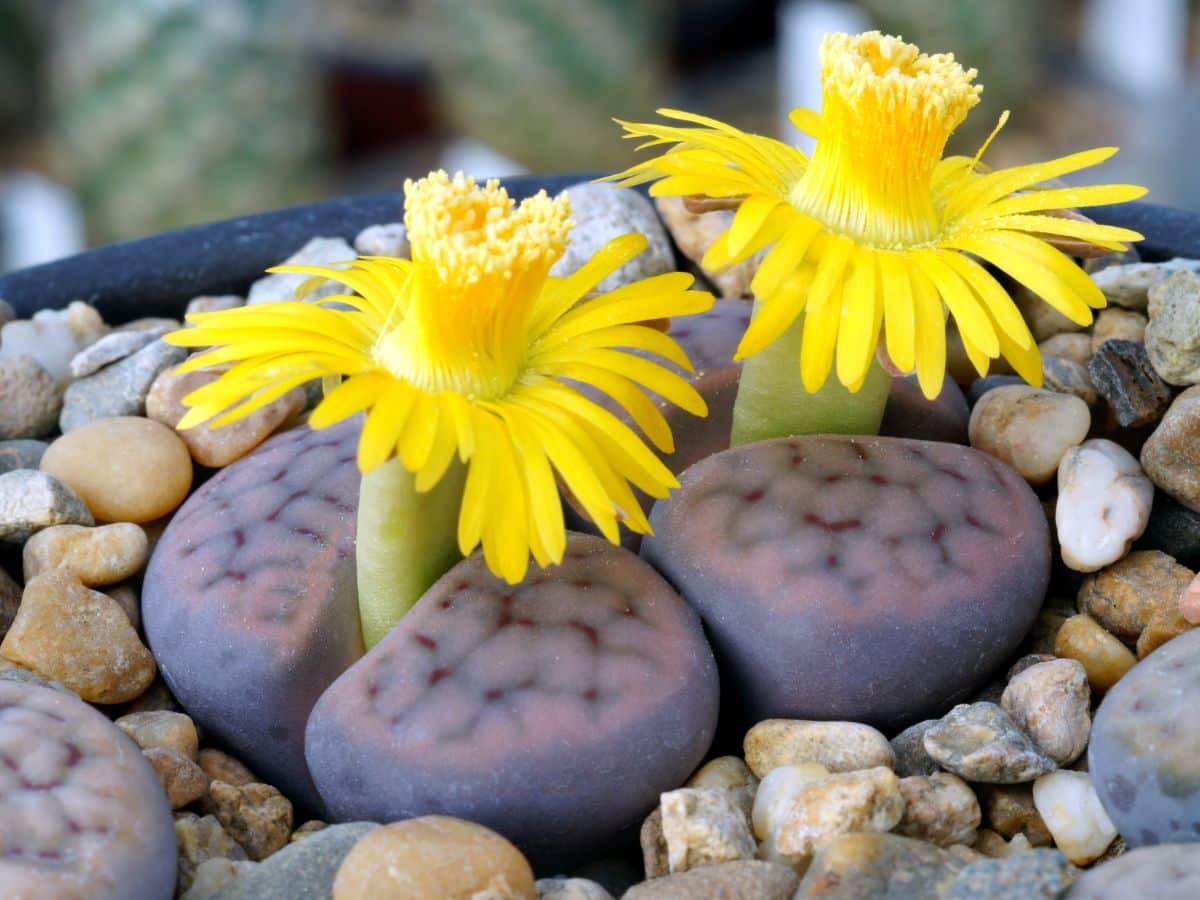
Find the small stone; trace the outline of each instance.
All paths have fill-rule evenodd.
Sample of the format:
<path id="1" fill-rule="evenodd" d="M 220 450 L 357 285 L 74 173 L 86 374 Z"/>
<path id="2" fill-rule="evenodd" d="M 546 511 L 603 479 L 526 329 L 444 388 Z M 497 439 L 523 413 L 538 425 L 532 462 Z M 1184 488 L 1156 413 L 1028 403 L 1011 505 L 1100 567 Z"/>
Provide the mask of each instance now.
<path id="1" fill-rule="evenodd" d="M 657 879 L 633 886 L 622 896 L 621 900 L 700 900 L 704 898 L 717 898 L 767 900 L 792 900 L 799 880 L 795 872 L 788 867 L 769 862 L 753 860 L 723 863 Z"/>
<path id="2" fill-rule="evenodd" d="M 116 331 L 106 335 L 82 350 L 73 357 L 70 364 L 70 372 L 73 378 L 79 379 L 91 375 L 109 364 L 126 358 L 170 331 L 170 327 L 158 326 L 154 328 L 129 331 Z"/>
<path id="3" fill-rule="evenodd" d="M 1072 882 L 1076 871 L 1058 850 L 1041 849 L 1019 854 L 1005 859 L 989 859 L 969 864 L 961 871 L 948 892 L 943 895 L 944 900 L 978 900 L 983 897 L 992 900 L 1056 900 Z"/>
<path id="4" fill-rule="evenodd" d="M 220 427 L 211 427 L 207 423 L 178 432 L 196 463 L 212 468 L 224 467 L 245 455 L 260 444 L 281 425 L 301 413 L 307 404 L 304 389 L 294 388 L 275 400 L 237 421 Z M 204 371 L 182 374 L 167 369 L 157 377 L 146 398 L 146 416 L 174 429 L 187 411 L 181 399 L 200 387 L 216 380 L 220 374 Z"/>
<path id="5" fill-rule="evenodd" d="M 381 256 L 399 258 L 408 258 L 410 254 L 409 244 L 405 225 L 401 222 L 370 225 L 358 233 L 354 240 L 354 248 L 361 256 Z"/>
<path id="6" fill-rule="evenodd" d="M 0 475 L 18 469 L 37 469 L 43 454 L 48 445 L 43 441 L 28 439 L 0 440 Z"/>
<path id="7" fill-rule="evenodd" d="M 1094 867 L 1082 875 L 1072 886 L 1064 900 L 1128 900 L 1132 898 L 1152 898 L 1156 900 L 1193 900 L 1200 895 L 1200 854 L 1195 843 L 1178 843 L 1139 848 L 1127 853 L 1109 863 Z"/>
<path id="8" fill-rule="evenodd" d="M 1164 553 L 1152 550 L 1131 552 L 1103 570 L 1085 579 L 1080 589 L 1077 600 L 1079 610 L 1091 616 L 1108 632 L 1129 643 L 1136 642 L 1153 616 L 1159 611 L 1176 607 L 1180 597 L 1192 581 L 1194 573 Z"/>
<path id="9" fill-rule="evenodd" d="M 212 781 L 200 807 L 206 812 L 213 814 L 226 830 L 245 850 L 250 860 L 261 861 L 287 844 L 292 830 L 293 818 L 292 804 L 277 790 L 270 785 L 255 783 L 237 786 L 220 781 Z"/>
<path id="10" fill-rule="evenodd" d="M 235 786 L 243 786 L 260 780 L 245 765 L 223 751 L 213 748 L 206 748 L 198 752 L 197 760 L 203 771 L 214 781 L 222 781 Z"/>
<path id="11" fill-rule="evenodd" d="M 179 871 L 178 890 L 182 893 L 192 886 L 198 867 L 209 859 L 247 860 L 245 851 L 225 830 L 217 819 L 211 815 L 199 816 L 193 813 L 176 814 L 174 827 L 178 848 L 178 867 Z"/>
<path id="12" fill-rule="evenodd" d="M 579 878 L 556 877 L 539 879 L 534 883 L 538 900 L 613 900 L 612 896 L 604 887 L 589 879 Z"/>
<path id="13" fill-rule="evenodd" d="M 46 677 L 60 682 L 89 702 L 107 704 L 126 702 L 140 695 L 150 684 L 157 671 L 151 652 L 142 643 L 120 606 L 106 595 L 88 588 L 66 572 L 52 571 L 32 579 L 26 584 L 17 616 L 0 646 L 1 655 Z"/>
<path id="14" fill-rule="evenodd" d="M 1020 385 L 998 387 L 983 395 L 973 409 L 969 426 L 970 445 L 1005 462 L 1018 471 L 1030 484 L 1039 485 L 1053 478 L 1066 451 L 1086 438 L 1091 419 L 1087 404 L 1077 397 Z"/>
<path id="15" fill-rule="evenodd" d="M 0 440 L 40 438 L 54 430 L 62 404 L 62 389 L 32 356 L 24 355 L 0 359 Z"/>
<path id="16" fill-rule="evenodd" d="M 661 805 L 654 809 L 644 821 L 639 832 L 639 839 L 642 852 L 643 868 L 646 879 L 654 879 L 667 875 L 669 871 L 667 845 L 663 834 Z"/>
<path id="17" fill-rule="evenodd" d="M 944 768 L 969 781 L 1008 784 L 1029 781 L 1055 768 L 1054 761 L 1045 755 L 1017 726 L 1002 708 L 992 702 L 957 705 L 923 736 L 925 747 L 930 756 Z"/>
<path id="18" fill-rule="evenodd" d="M 797 900 L 810 897 L 874 898 L 940 898 L 951 886 L 965 863 L 954 854 L 925 842 L 892 834 L 848 834 L 840 837 L 828 844 L 817 854 L 802 880 L 795 896 Z"/>
<path id="19" fill-rule="evenodd" d="M 185 312 L 185 317 L 192 314 L 221 311 L 240 307 L 245 305 L 245 299 L 238 295 L 229 294 L 225 295 L 204 295 L 193 298 L 187 305 Z"/>
<path id="20" fill-rule="evenodd" d="M 192 483 L 192 462 L 185 445 L 173 431 L 160 423 L 136 416 L 98 420 L 75 430 L 52 443 L 42 460 L 42 469 L 75 490 L 99 521 L 144 523 L 159 518 L 175 510 L 186 497 Z"/>
<path id="21" fill-rule="evenodd" d="M 313 819 L 305 822 L 294 829 L 289 839 L 289 843 L 294 843 L 319 832 L 329 827 L 329 823 L 318 819 Z"/>
<path id="22" fill-rule="evenodd" d="M 1039 663 L 1051 661 L 1057 658 L 1053 654 L 1037 653 L 1025 655 L 1021 657 L 1011 666 L 1006 674 L 1006 683 L 1011 680 L 1024 671 Z"/>
<path id="23" fill-rule="evenodd" d="M 357 252 L 341 237 L 315 237 L 284 261 L 283 265 L 299 265 L 333 267 L 337 264 L 351 262 L 357 258 Z M 295 291 L 311 277 L 304 274 L 276 273 L 257 280 L 251 285 L 246 301 L 247 305 L 296 300 Z M 339 282 L 325 281 L 304 297 L 307 302 L 314 302 L 330 295 L 346 293 L 348 289 Z"/>
<path id="24" fill-rule="evenodd" d="M 1147 440 L 1141 451 L 1141 465 L 1154 484 L 1178 501 L 1193 510 L 1200 511 L 1200 386 L 1189 388 L 1176 397 L 1154 431 Z"/>
<path id="25" fill-rule="evenodd" d="M 237 861 L 221 857 L 205 860 L 195 867 L 189 889 L 180 895 L 179 900 L 214 900 L 232 888 L 240 875 L 257 867 L 258 863 L 247 861 Z"/>
<path id="26" fill-rule="evenodd" d="M 740 859 L 753 859 L 757 848 L 746 817 L 725 790 L 706 788 L 685 788 L 663 793 L 660 801 L 663 835 L 667 848 L 668 869 L 672 873 L 681 872 L 698 866 Z"/>
<path id="27" fill-rule="evenodd" d="M 744 754 L 747 766 L 760 779 L 777 766 L 811 762 L 825 766 L 830 772 L 847 772 L 881 766 L 891 767 L 896 759 L 885 735 L 870 726 L 852 722 L 832 722 L 777 719 L 769 719 L 756 724 L 747 733 L 744 740 Z"/>
<path id="28" fill-rule="evenodd" d="M 979 795 L 984 813 L 984 822 L 1006 840 L 1022 834 L 1031 846 L 1048 846 L 1054 841 L 1034 803 L 1031 783 L 1011 785 L 979 785 Z"/>
<path id="29" fill-rule="evenodd" d="M 172 749 L 160 747 L 153 747 L 143 752 L 160 778 L 172 809 L 179 809 L 203 797 L 209 788 L 209 779 L 194 761 Z"/>
<path id="30" fill-rule="evenodd" d="M 775 844 L 781 825 L 791 817 L 799 799 L 810 786 L 827 778 L 830 773 L 825 767 L 814 763 L 804 763 L 797 765 L 779 766 L 772 770 L 762 781 L 754 797 L 751 820 L 755 836 L 762 842 L 758 857 L 791 866 L 801 872 L 809 860 L 806 854 L 790 855 L 782 853 Z"/>
<path id="31" fill-rule="evenodd" d="M 1039 343 L 1038 347 L 1043 357 L 1049 357 L 1072 362 L 1085 366 L 1090 358 L 1092 351 L 1090 334 L 1079 332 L 1057 334 Z"/>
<path id="32" fill-rule="evenodd" d="M 1105 630 L 1091 616 L 1080 614 L 1067 619 L 1059 630 L 1055 642 L 1055 655 L 1076 660 L 1082 664 L 1087 673 L 1089 685 L 1094 692 L 1102 694 L 1114 685 L 1136 662 L 1134 655 L 1122 642 Z"/>
<path id="33" fill-rule="evenodd" d="M 163 371 L 182 362 L 187 356 L 187 349 L 170 345 L 160 340 L 154 340 L 143 348 L 87 377 L 73 382 L 65 391 L 58 425 L 64 434 L 100 419 L 127 416 L 139 416 L 144 413 L 146 397 L 156 377 Z"/>
<path id="34" fill-rule="evenodd" d="M 1091 351 L 1093 355 L 1106 340 L 1113 339 L 1144 342 L 1148 321 L 1146 316 L 1138 312 L 1117 307 L 1109 307 L 1099 311 L 1091 330 Z"/>
<path id="35" fill-rule="evenodd" d="M 1011 290 L 1012 299 L 1026 321 L 1035 340 L 1041 342 L 1061 333 L 1079 332 L 1085 327 L 1070 319 L 1023 285 L 1015 285 Z"/>
<path id="36" fill-rule="evenodd" d="M 1155 488 L 1135 458 L 1119 445 L 1104 439 L 1092 439 L 1065 451 L 1058 472 L 1059 495 L 1055 508 L 1056 533 L 1064 562 L 1075 571 L 1092 572 L 1120 559 L 1148 526 Z"/>
<path id="37" fill-rule="evenodd" d="M 1086 671 L 1078 661 L 1067 659 L 1058 659 L 1037 664 L 1023 671 L 1009 682 L 1001 700 L 1001 706 L 1050 758 L 1060 765 L 1068 765 L 1080 757 L 1086 748 L 1090 729 L 1090 695 Z"/>
<path id="38" fill-rule="evenodd" d="M 179 319 L 159 316 L 150 316 L 138 318 L 114 327 L 111 332 L 146 332 L 164 333 L 181 328 L 183 324 Z"/>
<path id="39" fill-rule="evenodd" d="M 20 469 L 0 475 L 0 541 L 22 542 L 42 529 L 61 524 L 93 525 L 95 520 L 79 495 L 62 481 L 50 474 L 34 470 Z"/>
<path id="40" fill-rule="evenodd" d="M 931 728 L 936 725 L 938 720 L 927 719 L 908 727 L 891 739 L 890 743 L 895 755 L 894 770 L 899 777 L 908 777 L 922 775 L 931 775 L 941 770 L 938 765 L 926 751 L 924 745 L 924 735 Z"/>
<path id="41" fill-rule="evenodd" d="M 1084 401 L 1090 408 L 1099 402 L 1099 396 L 1092 382 L 1085 363 L 1043 355 L 1042 359 L 1043 369 L 1043 388 L 1055 392 L 1073 395 Z"/>
<path id="42" fill-rule="evenodd" d="M 1085 865 L 1102 855 L 1118 833 L 1100 802 L 1088 773 L 1068 770 L 1060 770 L 1040 777 L 1034 784 L 1033 791 L 1034 801 L 1059 850 L 1075 865 Z"/>
<path id="43" fill-rule="evenodd" d="M 1017 834 L 1007 841 L 1000 835 L 988 829 L 981 829 L 978 833 L 973 849 L 985 856 L 991 858 L 1006 858 L 1030 851 L 1032 847 L 1029 841 L 1024 834 Z M 1052 843 L 1052 839 L 1048 839 L 1048 843 Z"/>
<path id="44" fill-rule="evenodd" d="M 1145 332 L 1146 350 L 1153 367 L 1164 380 L 1174 385 L 1191 385 L 1200 383 L 1200 280 L 1192 271 L 1182 270 L 1153 286 L 1148 292 L 1150 320 Z"/>
<path id="45" fill-rule="evenodd" d="M 717 210 L 696 215 L 686 208 L 683 197 L 658 197 L 653 200 L 657 210 L 681 253 L 699 267 L 704 255 L 715 240 L 730 227 L 734 214 L 732 210 Z M 719 271 L 701 270 L 718 289 L 722 297 L 751 297 L 750 283 L 757 269 L 760 257 L 757 255 Z"/>
<path id="46" fill-rule="evenodd" d="M 190 717 L 182 713 L 167 711 L 145 711 L 122 716 L 115 720 L 115 724 L 131 737 L 142 750 L 157 748 L 173 750 L 191 760 L 196 760 L 198 755 L 198 736 L 196 728 Z"/>
<path id="47" fill-rule="evenodd" d="M 1101 289 L 1110 304 L 1134 310 L 1145 310 L 1148 305 L 1150 288 L 1166 279 L 1180 269 L 1200 271 L 1200 261 L 1177 258 L 1163 263 L 1135 263 L 1108 267 L 1092 274 L 1092 279 Z"/>
<path id="48" fill-rule="evenodd" d="M 905 802 L 903 817 L 896 827 L 898 833 L 945 847 L 957 844 L 972 844 L 981 821 L 981 809 L 975 794 L 964 781 L 951 773 L 938 773 L 928 776 L 912 776 L 899 780 L 899 788 Z"/>
<path id="49" fill-rule="evenodd" d="M 57 525 L 42 530 L 28 539 L 23 550 L 23 568 L 26 581 L 53 569 L 69 573 L 90 587 L 110 585 L 134 576 L 142 570 L 148 557 L 148 540 L 143 529 L 131 523 L 116 523 L 104 526 Z"/>
<path id="50" fill-rule="evenodd" d="M 480 825 L 445 816 L 426 816 L 381 826 L 360 839 L 346 856 L 336 874 L 332 893 L 334 900 L 372 900 L 380 897 L 417 900 L 427 897 L 533 900 L 536 896 L 532 870 L 522 854 L 507 839 Z"/>
<path id="51" fill-rule="evenodd" d="M 101 336 L 105 331 L 105 327 L 96 310 L 84 303 L 76 301 L 70 304 L 66 310 L 38 310 L 31 319 L 11 321 L 0 327 L 0 360 L 9 360 L 25 355 L 32 357 L 52 378 L 61 389 L 70 381 L 70 362 L 77 352 Z"/>
<path id="52" fill-rule="evenodd" d="M 723 790 L 729 793 L 732 800 L 746 813 L 747 821 L 749 819 L 759 781 L 740 757 L 725 756 L 710 760 L 688 779 L 684 787 L 693 788 L 709 788 Z"/>
<path id="53" fill-rule="evenodd" d="M 1188 585 L 1178 601 L 1179 612 L 1188 623 L 1194 625 L 1200 624 L 1200 576 L 1196 576 Z"/>
<path id="54" fill-rule="evenodd" d="M 969 405 L 973 408 L 985 394 L 1000 387 L 1011 386 L 1027 386 L 1026 382 L 1020 376 L 1012 375 L 991 374 L 982 378 L 978 378 L 970 382 L 965 392 Z"/>
<path id="55" fill-rule="evenodd" d="M 124 705 L 117 711 L 118 715 L 130 715 L 141 712 L 181 712 L 181 707 L 160 675 L 156 677 L 148 689 L 135 699 Z M 128 616 L 129 611 L 117 596 L 113 596 L 115 589 L 110 589 L 108 595 L 121 605 Z M 141 618 L 130 616 L 130 622 L 137 628 L 134 618 Z"/>
<path id="56" fill-rule="evenodd" d="M 1159 647 L 1195 627 L 1184 617 L 1177 603 L 1167 606 L 1155 612 L 1139 636 L 1136 646 L 1136 653 L 1139 660 L 1144 658 Z"/>
<path id="57" fill-rule="evenodd" d="M 1131 341 L 1114 339 L 1106 341 L 1097 348 L 1088 364 L 1088 371 L 1093 384 L 1112 409 L 1120 426 L 1126 428 L 1151 424 L 1161 419 L 1171 402 L 1171 390 L 1152 367 L 1143 344 Z"/>

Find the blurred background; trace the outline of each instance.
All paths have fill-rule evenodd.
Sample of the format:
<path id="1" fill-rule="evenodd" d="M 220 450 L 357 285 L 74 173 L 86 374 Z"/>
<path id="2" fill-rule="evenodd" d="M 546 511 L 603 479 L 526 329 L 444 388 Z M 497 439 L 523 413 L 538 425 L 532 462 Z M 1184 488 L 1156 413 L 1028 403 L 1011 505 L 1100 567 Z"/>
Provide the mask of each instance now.
<path id="1" fill-rule="evenodd" d="M 665 104 L 709 114 L 750 130 L 800 142 L 784 118 L 792 105 L 820 106 L 816 47 L 825 31 L 881 28 L 936 52 L 951 51 L 980 73 L 984 99 L 954 139 L 953 151 L 973 152 L 1005 108 L 1014 114 L 986 157 L 994 165 L 1027 162 L 1102 144 L 1121 145 L 1121 155 L 1087 177 L 1147 183 L 1153 201 L 1200 210 L 1200 173 L 1191 156 L 1200 128 L 1200 0 L 421 0 L 0 0 L 0 271 L 33 264 L 86 248 L 180 226 L 344 194 L 393 189 L 433 168 L 462 169 L 480 177 L 528 172 L 590 172 L 625 167 L 635 158 L 611 117 L 643 119 Z"/>

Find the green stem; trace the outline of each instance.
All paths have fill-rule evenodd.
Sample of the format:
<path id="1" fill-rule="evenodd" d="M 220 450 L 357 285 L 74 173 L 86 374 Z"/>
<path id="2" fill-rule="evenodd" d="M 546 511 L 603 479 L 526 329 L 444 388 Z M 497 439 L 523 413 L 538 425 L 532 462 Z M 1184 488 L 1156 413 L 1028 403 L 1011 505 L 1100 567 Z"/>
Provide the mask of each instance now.
<path id="1" fill-rule="evenodd" d="M 395 458 L 362 478 L 357 521 L 357 578 L 359 613 L 365 648 L 371 649 L 421 597 L 427 589 L 460 558 L 457 540 L 457 523 L 465 477 L 465 467 L 455 461 L 436 486 L 424 494 L 415 491 L 414 476 Z"/>
<path id="2" fill-rule="evenodd" d="M 817 393 L 809 394 L 802 384 L 799 365 L 803 320 L 803 315 L 773 343 L 744 362 L 734 406 L 731 442 L 733 446 L 784 436 L 826 433 L 855 434 L 874 434 L 878 431 L 889 392 L 890 377 L 874 359 L 865 381 L 858 393 L 852 393 L 841 384 L 833 373 Z"/>

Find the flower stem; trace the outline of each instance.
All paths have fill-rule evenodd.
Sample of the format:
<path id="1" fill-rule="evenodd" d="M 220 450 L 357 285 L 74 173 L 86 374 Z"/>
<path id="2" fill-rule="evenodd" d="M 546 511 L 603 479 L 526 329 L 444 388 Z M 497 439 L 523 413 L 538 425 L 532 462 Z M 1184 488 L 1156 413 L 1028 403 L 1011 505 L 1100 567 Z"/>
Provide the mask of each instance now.
<path id="1" fill-rule="evenodd" d="M 803 320 L 802 314 L 777 340 L 744 362 L 734 406 L 731 442 L 733 446 L 784 436 L 825 433 L 856 434 L 875 434 L 878 430 L 889 393 L 890 377 L 874 359 L 859 392 L 852 393 L 832 375 L 816 393 L 809 394 L 802 384 L 799 365 Z"/>
<path id="2" fill-rule="evenodd" d="M 435 487 L 424 493 L 416 492 L 413 475 L 395 458 L 362 477 L 357 522 L 357 579 L 360 622 L 365 646 L 369 650 L 392 628 L 434 582 L 461 558 L 457 541 L 457 523 L 466 470 L 456 460 Z"/>

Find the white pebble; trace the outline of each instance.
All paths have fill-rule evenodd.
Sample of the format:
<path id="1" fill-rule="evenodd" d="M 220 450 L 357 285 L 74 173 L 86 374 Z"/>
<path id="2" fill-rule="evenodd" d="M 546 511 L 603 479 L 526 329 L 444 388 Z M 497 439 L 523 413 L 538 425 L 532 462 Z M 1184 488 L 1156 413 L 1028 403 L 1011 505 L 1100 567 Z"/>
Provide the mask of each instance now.
<path id="1" fill-rule="evenodd" d="M 1058 849 L 1075 865 L 1085 865 L 1100 857 L 1116 837 L 1117 831 L 1101 804 L 1088 773 L 1068 770 L 1059 770 L 1040 777 L 1034 783 L 1033 790 L 1034 804 L 1051 834 Z"/>
<path id="2" fill-rule="evenodd" d="M 1135 458 L 1123 448 L 1108 439 L 1092 439 L 1068 450 L 1063 457 L 1058 470 L 1059 495 L 1055 511 L 1055 524 L 1064 562 L 1072 569 L 1082 572 L 1096 571 L 1123 557 L 1148 524 L 1155 488 Z"/>

